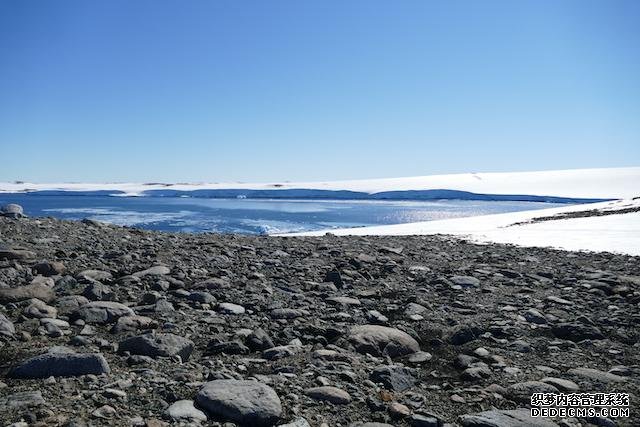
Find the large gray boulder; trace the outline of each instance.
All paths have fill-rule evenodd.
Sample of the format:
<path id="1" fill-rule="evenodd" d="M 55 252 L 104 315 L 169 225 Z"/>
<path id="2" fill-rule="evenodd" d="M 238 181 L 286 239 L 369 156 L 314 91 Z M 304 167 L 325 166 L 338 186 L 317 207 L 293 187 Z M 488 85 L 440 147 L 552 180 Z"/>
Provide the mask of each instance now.
<path id="1" fill-rule="evenodd" d="M 64 377 L 77 376 L 89 374 L 97 374 L 110 373 L 110 368 L 106 360 L 103 355 L 99 353 L 93 354 L 81 354 L 69 352 L 51 352 L 27 359 L 9 371 L 7 375 L 10 378 L 30 379 L 54 377 Z"/>
<path id="2" fill-rule="evenodd" d="M 272 426 L 278 421 L 282 413 L 281 401 L 276 393 L 271 387 L 255 381 L 245 380 L 215 380 L 205 384 L 195 397 L 198 405 L 214 416 L 242 425 L 253 426 Z"/>
<path id="3" fill-rule="evenodd" d="M 150 333 L 142 335 L 136 336 L 125 339 L 119 343 L 118 352 L 121 353 L 128 352 L 131 354 L 155 357 L 165 357 L 180 356 L 183 362 L 188 360 L 194 348 L 194 343 L 189 339 L 176 335 L 168 333 Z"/>
<path id="4" fill-rule="evenodd" d="M 3 206 L 0 209 L 0 215 L 7 217 L 14 218 L 22 218 L 24 215 L 24 211 L 21 205 L 11 203 Z"/>
<path id="5" fill-rule="evenodd" d="M 347 337 L 354 346 L 356 351 L 360 353 L 368 353 L 377 356 L 388 355 L 391 357 L 398 357 L 418 352 L 420 349 L 418 342 L 407 333 L 394 328 L 377 325 L 364 325 L 352 327 Z"/>
<path id="6" fill-rule="evenodd" d="M 55 293 L 50 287 L 42 283 L 36 283 L 12 288 L 0 288 L 0 303 L 4 304 L 9 303 L 14 303 L 35 298 L 45 302 L 51 302 L 55 297 Z"/>
<path id="7" fill-rule="evenodd" d="M 94 301 L 80 307 L 72 313 L 72 318 L 79 318 L 88 323 L 104 324 L 116 322 L 119 317 L 126 316 L 130 316 L 135 315 L 134 311 L 130 308 L 120 303 L 108 301 Z"/>

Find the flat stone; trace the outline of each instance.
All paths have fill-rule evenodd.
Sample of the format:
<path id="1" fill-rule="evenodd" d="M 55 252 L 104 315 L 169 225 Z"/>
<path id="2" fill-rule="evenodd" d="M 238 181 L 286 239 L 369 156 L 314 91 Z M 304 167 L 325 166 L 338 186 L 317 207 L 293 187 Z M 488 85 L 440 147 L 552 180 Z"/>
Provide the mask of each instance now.
<path id="1" fill-rule="evenodd" d="M 44 302 L 52 302 L 55 298 L 55 293 L 49 286 L 39 283 L 36 283 L 13 288 L 0 288 L 0 303 L 4 304 L 13 303 L 36 298 Z"/>
<path id="2" fill-rule="evenodd" d="M 27 359 L 14 368 L 10 370 L 7 376 L 11 378 L 33 379 L 38 378 L 79 376 L 89 374 L 97 374 L 110 373 L 110 369 L 108 364 L 103 355 L 99 353 L 93 354 L 82 354 L 67 352 L 50 352 Z"/>
<path id="3" fill-rule="evenodd" d="M 165 357 L 180 356 L 183 362 L 187 362 L 194 348 L 194 343 L 189 339 L 176 335 L 168 333 L 164 333 L 153 334 L 152 333 L 136 336 L 125 339 L 119 343 L 118 348 L 119 353 L 129 352 L 130 354 L 148 356 L 155 358 L 158 357 Z"/>
<path id="4" fill-rule="evenodd" d="M 454 276 L 449 279 L 453 284 L 463 287 L 467 287 L 467 288 L 480 286 L 480 280 L 476 278 L 469 276 Z"/>
<path id="5" fill-rule="evenodd" d="M 420 349 L 418 342 L 407 333 L 397 329 L 378 325 L 364 325 L 352 327 L 348 335 L 348 339 L 354 346 L 357 352 L 365 354 L 368 353 L 375 356 L 388 355 L 391 357 L 398 357 L 418 352 Z"/>
<path id="6" fill-rule="evenodd" d="M 560 378 L 550 377 L 546 377 L 540 380 L 540 381 L 554 386 L 563 392 L 567 392 L 569 393 L 576 392 L 580 389 L 578 385 L 572 381 Z"/>
<path id="7" fill-rule="evenodd" d="M 600 329 L 595 326 L 574 322 L 576 323 L 562 323 L 552 326 L 552 331 L 555 336 L 562 339 L 565 339 L 576 342 L 588 339 L 595 340 L 603 339 L 604 337 Z"/>
<path id="8" fill-rule="evenodd" d="M 3 398 L 0 398 L 0 413 L 7 410 L 12 411 L 21 410 L 25 408 L 37 407 L 45 404 L 45 401 L 40 391 L 29 391 L 13 393 Z"/>
<path id="9" fill-rule="evenodd" d="M 237 315 L 246 313 L 245 312 L 245 308 L 243 306 L 236 304 L 225 302 L 224 303 L 220 303 L 217 307 L 218 311 L 224 314 L 233 314 Z"/>
<path id="10" fill-rule="evenodd" d="M 539 311 L 537 309 L 531 308 L 526 311 L 523 315 L 523 316 L 527 322 L 537 324 L 546 324 L 547 322 L 546 316 L 544 315 Z"/>
<path id="11" fill-rule="evenodd" d="M 324 386 L 320 387 L 316 387 L 305 390 L 305 394 L 315 400 L 326 401 L 335 404 L 346 404 L 350 403 L 352 399 L 348 392 L 333 386 Z"/>
<path id="12" fill-rule="evenodd" d="M 409 389 L 415 385 L 416 380 L 412 373 L 411 369 L 397 365 L 381 365 L 374 369 L 369 376 L 370 380 L 376 383 L 380 383 L 388 390 L 399 392 Z"/>
<path id="13" fill-rule="evenodd" d="M 139 271 L 133 274 L 134 277 L 143 277 L 151 275 L 154 276 L 168 275 L 171 271 L 168 267 L 164 266 L 154 266 L 145 270 Z"/>
<path id="14" fill-rule="evenodd" d="M 337 296 L 335 297 L 331 297 L 326 299 L 327 302 L 333 304 L 338 305 L 357 306 L 361 305 L 361 303 L 359 299 L 350 297 L 342 296 Z"/>
<path id="15" fill-rule="evenodd" d="M 80 307 L 72 313 L 72 317 L 81 319 L 88 323 L 104 324 L 116 322 L 119 317 L 126 316 L 130 316 L 135 315 L 134 311 L 130 308 L 118 302 L 104 301 L 94 301 Z"/>
<path id="16" fill-rule="evenodd" d="M 4 248 L 0 248 L 0 260 L 16 260 L 23 261 L 32 260 L 36 258 L 36 253 L 27 250 L 17 249 Z"/>
<path id="17" fill-rule="evenodd" d="M 170 405 L 166 410 L 165 414 L 174 421 L 181 422 L 205 422 L 207 418 L 206 414 L 194 406 L 194 402 L 191 400 L 179 400 Z"/>
<path id="18" fill-rule="evenodd" d="M 153 329 L 158 328 L 158 323 L 153 319 L 149 317 L 136 315 L 130 316 L 124 316 L 119 318 L 113 328 L 113 333 L 130 332 L 134 332 L 138 330 Z"/>
<path id="19" fill-rule="evenodd" d="M 627 378 L 621 376 L 606 372 L 591 368 L 580 368 L 576 368 L 566 371 L 570 374 L 583 378 L 605 383 L 618 382 L 622 382 L 627 381 Z"/>
<path id="20" fill-rule="evenodd" d="M 562 298 L 555 296 L 551 295 L 553 296 L 550 296 L 546 297 L 546 300 L 552 302 L 559 304 L 568 306 L 573 304 L 572 302 Z"/>
<path id="21" fill-rule="evenodd" d="M 493 410 L 467 415 L 463 415 L 459 417 L 460 423 L 465 427 L 558 427 L 556 423 L 546 418 L 537 418 L 531 417 L 530 410 L 525 408 L 521 408 L 513 410 Z"/>
<path id="22" fill-rule="evenodd" d="M 76 274 L 76 278 L 81 279 L 86 279 L 96 281 L 107 281 L 112 279 L 113 277 L 111 273 L 107 271 L 92 269 L 87 269 L 89 270 L 84 270 Z"/>
<path id="23" fill-rule="evenodd" d="M 273 319 L 294 319 L 299 317 L 303 317 L 310 314 L 305 310 L 289 308 L 279 308 L 271 311 L 269 316 Z"/>
<path id="24" fill-rule="evenodd" d="M 198 405 L 214 416 L 242 425 L 261 426 L 270 426 L 276 424 L 282 413 L 282 406 L 279 397 L 271 387 L 255 381 L 245 380 L 215 380 L 205 384 L 197 394 L 195 399 Z"/>
<path id="25" fill-rule="evenodd" d="M 559 389 L 554 386 L 540 381 L 527 381 L 509 385 L 506 390 L 507 395 L 510 399 L 519 402 L 526 403 L 530 402 L 531 396 L 536 393 L 559 393 Z"/>

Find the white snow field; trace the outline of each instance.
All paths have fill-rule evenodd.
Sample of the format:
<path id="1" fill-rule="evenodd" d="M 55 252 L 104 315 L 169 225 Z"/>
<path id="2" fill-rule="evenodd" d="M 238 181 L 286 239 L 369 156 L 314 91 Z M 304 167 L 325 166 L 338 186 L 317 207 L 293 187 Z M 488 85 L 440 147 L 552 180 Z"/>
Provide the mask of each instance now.
<path id="1" fill-rule="evenodd" d="M 0 192 L 20 192 L 49 190 L 64 191 L 122 191 L 124 196 L 139 196 L 150 190 L 174 190 L 185 191 L 226 189 L 271 190 L 301 189 L 338 191 L 343 190 L 373 193 L 390 191 L 431 190 L 453 190 L 484 194 L 551 196 L 557 197 L 607 199 L 630 198 L 637 196 L 640 180 L 640 167 L 621 168 L 581 169 L 550 171 L 500 173 L 470 173 L 398 178 L 317 182 L 231 183 L 186 183 L 174 184 L 152 183 L 148 184 L 134 183 L 46 183 L 0 182 Z"/>
<path id="2" fill-rule="evenodd" d="M 337 235 L 419 235 L 438 234 L 458 236 L 479 243 L 505 243 L 531 247 L 550 247 L 568 250 L 581 251 L 608 252 L 640 256 L 640 211 L 597 216 L 548 220 L 534 223 L 516 224 L 538 218 L 573 212 L 596 210 L 613 212 L 630 208 L 640 208 L 640 198 L 597 203 L 574 205 L 565 207 L 443 220 L 391 225 L 329 230 L 314 232 L 290 234 L 294 236 L 322 235 L 328 232 Z"/>

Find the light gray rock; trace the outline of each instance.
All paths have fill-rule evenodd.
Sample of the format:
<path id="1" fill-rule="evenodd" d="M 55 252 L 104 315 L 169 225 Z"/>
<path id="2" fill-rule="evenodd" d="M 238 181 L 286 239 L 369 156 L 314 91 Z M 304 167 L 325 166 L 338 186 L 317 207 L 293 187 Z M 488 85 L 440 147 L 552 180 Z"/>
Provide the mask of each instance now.
<path id="1" fill-rule="evenodd" d="M 81 319 L 88 323 L 104 324 L 116 322 L 119 317 L 126 316 L 130 316 L 135 315 L 134 311 L 130 308 L 118 302 L 104 301 L 94 301 L 80 307 L 74 312 L 72 317 Z"/>
<path id="2" fill-rule="evenodd" d="M 214 416 L 242 425 L 261 426 L 270 426 L 275 424 L 279 419 L 282 413 L 282 406 L 279 397 L 271 387 L 255 381 L 243 380 L 215 380 L 205 384 L 195 397 L 198 405 Z"/>
<path id="3" fill-rule="evenodd" d="M 26 250 L 20 249 L 4 248 L 0 248 L 0 260 L 18 260 L 23 261 L 32 260 L 36 258 L 36 253 Z"/>
<path id="4" fill-rule="evenodd" d="M 14 303 L 35 298 L 45 302 L 50 302 L 55 299 L 55 293 L 50 287 L 40 283 L 36 283 L 12 288 L 0 288 L 0 303 L 4 304 L 9 303 Z"/>
<path id="5" fill-rule="evenodd" d="M 567 393 L 573 393 L 579 391 L 579 386 L 572 381 L 560 378 L 550 377 L 545 377 L 539 381 L 549 384 L 553 385 L 561 391 Z"/>
<path id="6" fill-rule="evenodd" d="M 480 286 L 480 281 L 476 278 L 469 276 L 454 276 L 450 278 L 450 281 L 456 285 L 463 287 L 476 287 Z"/>
<path id="7" fill-rule="evenodd" d="M 39 390 L 35 391 L 29 391 L 13 393 L 3 398 L 0 398 L 0 412 L 8 410 L 11 411 L 21 410 L 24 408 L 28 408 L 37 407 L 45 404 L 45 401 L 42 396 L 41 392 Z"/>
<path id="8" fill-rule="evenodd" d="M 206 414 L 194 406 L 194 402 L 190 400 L 179 400 L 170 405 L 166 410 L 165 414 L 174 421 L 179 422 L 206 422 L 207 418 Z"/>
<path id="9" fill-rule="evenodd" d="M 25 308 L 23 313 L 26 317 L 37 318 L 57 318 L 57 309 L 54 307 L 48 305 L 44 302 L 38 299 L 32 299 L 27 307 Z"/>
<path id="10" fill-rule="evenodd" d="M 111 273 L 107 271 L 91 269 L 87 269 L 89 270 L 84 270 L 75 275 L 77 279 L 86 279 L 96 281 L 107 281 L 112 279 L 113 277 Z"/>
<path id="11" fill-rule="evenodd" d="M 245 308 L 243 306 L 236 304 L 225 302 L 224 303 L 220 303 L 217 307 L 218 311 L 224 314 L 233 314 L 237 315 L 246 313 L 245 312 Z"/>
<path id="12" fill-rule="evenodd" d="M 627 378 L 621 376 L 606 372 L 591 368 L 584 368 L 580 368 L 570 369 L 568 373 L 575 376 L 590 380 L 606 383 L 618 382 L 622 382 L 627 381 Z"/>
<path id="13" fill-rule="evenodd" d="M 523 408 L 512 410 L 493 410 L 467 415 L 463 415 L 459 417 L 460 423 L 465 427 L 557 427 L 557 424 L 546 418 L 532 418 L 529 409 Z"/>
<path id="14" fill-rule="evenodd" d="M 278 427 L 311 427 L 311 426 L 308 421 L 304 418 L 297 418 L 297 419 L 289 423 L 283 424 L 278 425 Z"/>
<path id="15" fill-rule="evenodd" d="M 330 297 L 326 299 L 327 302 L 331 304 L 338 305 L 353 306 L 357 306 L 361 305 L 361 301 L 359 299 L 350 297 L 342 296 L 337 296 L 335 297 Z"/>
<path id="16" fill-rule="evenodd" d="M 414 353 L 420 351 L 419 343 L 407 333 L 397 329 L 378 325 L 364 325 L 352 327 L 348 335 L 349 341 L 353 344 L 357 352 L 362 353 L 368 353 L 375 356 L 388 355 L 391 357 L 398 357 Z"/>
<path id="17" fill-rule="evenodd" d="M 189 339 L 176 335 L 168 333 L 162 333 L 154 334 L 153 333 L 136 336 L 125 339 L 119 343 L 118 350 L 119 353 L 129 352 L 130 354 L 148 356 L 155 358 L 158 357 L 165 357 L 180 356 L 183 362 L 187 362 L 194 348 L 194 343 Z"/>
<path id="18" fill-rule="evenodd" d="M 138 277 L 143 277 L 151 275 L 154 276 L 160 276 L 169 274 L 171 271 L 168 267 L 164 266 L 154 266 L 145 270 L 134 273 L 133 276 Z"/>
<path id="19" fill-rule="evenodd" d="M 17 204 L 10 203 L 5 205 L 0 208 L 0 214 L 3 216 L 12 218 L 16 219 L 24 217 L 24 211 L 22 206 Z"/>
<path id="20" fill-rule="evenodd" d="M 1 335 L 9 337 L 13 337 L 15 333 L 15 328 L 13 324 L 4 314 L 0 313 L 0 335 Z"/>
<path id="21" fill-rule="evenodd" d="M 158 327 L 158 323 L 153 319 L 149 317 L 136 315 L 130 316 L 124 316 L 119 318 L 113 328 L 113 333 L 130 332 L 134 332 L 140 330 L 154 329 Z"/>
<path id="22" fill-rule="evenodd" d="M 25 379 L 46 378 L 51 376 L 58 377 L 81 376 L 79 375 L 111 373 L 109 366 L 103 355 L 99 353 L 93 354 L 80 354 L 68 352 L 51 352 L 30 358 L 22 362 L 17 366 L 10 370 L 7 376 L 11 378 L 21 378 Z"/>
<path id="23" fill-rule="evenodd" d="M 324 386 L 320 387 L 309 388 L 305 392 L 305 394 L 315 400 L 323 401 L 327 401 L 334 404 L 346 404 L 350 403 L 352 399 L 348 392 L 333 386 Z"/>

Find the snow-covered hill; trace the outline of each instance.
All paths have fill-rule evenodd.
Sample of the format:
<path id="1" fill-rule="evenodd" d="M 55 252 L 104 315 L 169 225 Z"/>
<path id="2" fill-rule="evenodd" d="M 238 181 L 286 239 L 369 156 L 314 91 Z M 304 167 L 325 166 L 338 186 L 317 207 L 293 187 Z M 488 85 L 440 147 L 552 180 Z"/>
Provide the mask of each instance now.
<path id="1" fill-rule="evenodd" d="M 52 183 L 42 184 L 18 182 L 0 184 L 0 192 L 56 191 L 85 192 L 101 191 L 120 196 L 163 195 L 189 195 L 201 197 L 243 197 L 247 192 L 249 197 L 342 198 L 362 198 L 372 194 L 379 198 L 402 198 L 406 199 L 435 198 L 467 198 L 464 192 L 480 195 L 521 195 L 578 199 L 607 199 L 630 198 L 636 196 L 640 185 L 640 167 L 623 168 L 583 169 L 550 171 L 501 173 L 471 173 L 399 178 L 317 182 L 233 183 L 194 183 L 190 184 L 136 183 Z M 453 191 L 449 195 L 439 190 Z"/>

